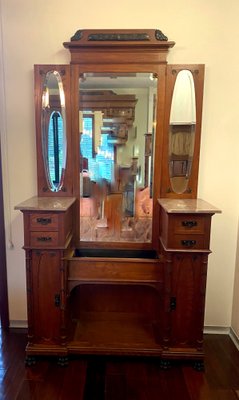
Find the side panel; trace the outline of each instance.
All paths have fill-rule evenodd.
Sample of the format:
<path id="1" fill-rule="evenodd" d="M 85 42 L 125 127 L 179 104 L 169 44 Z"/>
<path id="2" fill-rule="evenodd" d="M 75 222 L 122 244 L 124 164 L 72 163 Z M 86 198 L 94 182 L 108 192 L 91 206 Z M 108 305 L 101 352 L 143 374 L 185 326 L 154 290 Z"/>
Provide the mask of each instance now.
<path id="1" fill-rule="evenodd" d="M 170 346 L 177 347 L 191 347 L 199 349 L 202 347 L 205 298 L 207 267 L 207 255 L 205 254 L 173 253 L 172 258 L 171 295 L 171 299 L 175 299 L 175 309 L 171 309 L 171 331 Z"/>
<path id="2" fill-rule="evenodd" d="M 31 271 L 31 286 L 30 288 L 31 294 L 32 334 L 34 343 L 50 344 L 59 343 L 60 339 L 61 315 L 61 293 L 60 270 L 60 253 L 56 251 L 51 251 L 41 250 L 43 251 L 32 250 Z"/>

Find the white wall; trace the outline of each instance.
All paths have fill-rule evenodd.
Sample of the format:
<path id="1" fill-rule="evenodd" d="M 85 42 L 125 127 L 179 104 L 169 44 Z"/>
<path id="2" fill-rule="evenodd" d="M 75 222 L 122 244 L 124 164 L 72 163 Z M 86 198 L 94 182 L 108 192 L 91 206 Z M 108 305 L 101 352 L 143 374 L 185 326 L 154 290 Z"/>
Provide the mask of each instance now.
<path id="1" fill-rule="evenodd" d="M 237 117 L 239 105 L 239 81 L 238 77 L 239 53 L 236 48 L 239 34 L 238 18 L 239 12 L 239 1 L 230 0 L 230 8 L 226 0 L 209 1 L 205 0 L 172 0 L 168 2 L 160 0 L 149 0 L 145 3 L 134 0 L 117 2 L 92 0 L 90 4 L 81 0 L 70 0 L 66 2 L 34 0 L 1 0 L 1 6 L 3 53 L 3 62 L 0 66 L 1 116 L 1 139 L 3 144 L 6 221 L 7 239 L 11 236 L 15 248 L 7 250 L 10 320 L 26 320 L 25 272 L 24 253 L 21 247 L 23 243 L 23 227 L 21 214 L 14 210 L 14 205 L 36 193 L 36 174 L 34 120 L 33 64 L 42 63 L 69 63 L 69 52 L 61 46 L 63 41 L 68 41 L 77 29 L 90 28 L 159 28 L 172 40 L 176 40 L 176 45 L 170 52 L 169 63 L 206 63 L 206 70 L 199 189 L 199 196 L 219 207 L 224 213 L 213 218 L 211 246 L 213 253 L 210 257 L 209 266 L 205 325 L 230 327 L 231 319 L 239 204 L 238 154 L 239 142 L 239 121 Z"/>

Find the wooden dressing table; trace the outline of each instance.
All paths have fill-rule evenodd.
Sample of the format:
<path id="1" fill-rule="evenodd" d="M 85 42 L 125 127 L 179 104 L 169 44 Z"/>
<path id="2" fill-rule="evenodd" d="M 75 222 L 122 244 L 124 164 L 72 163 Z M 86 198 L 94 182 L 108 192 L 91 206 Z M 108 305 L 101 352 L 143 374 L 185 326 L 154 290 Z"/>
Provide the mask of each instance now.
<path id="1" fill-rule="evenodd" d="M 24 214 L 24 247 L 26 255 L 28 326 L 27 364 L 31 365 L 39 355 L 56 355 L 61 365 L 66 365 L 70 354 L 84 354 L 158 356 L 165 369 L 173 359 L 193 360 L 197 369 L 203 368 L 203 329 L 207 268 L 209 252 L 211 216 L 221 211 L 197 197 L 204 65 L 167 65 L 166 57 L 169 49 L 174 46 L 160 30 L 85 30 L 79 31 L 64 45 L 71 53 L 71 65 L 35 65 L 35 90 L 38 184 L 38 195 L 16 206 Z"/>

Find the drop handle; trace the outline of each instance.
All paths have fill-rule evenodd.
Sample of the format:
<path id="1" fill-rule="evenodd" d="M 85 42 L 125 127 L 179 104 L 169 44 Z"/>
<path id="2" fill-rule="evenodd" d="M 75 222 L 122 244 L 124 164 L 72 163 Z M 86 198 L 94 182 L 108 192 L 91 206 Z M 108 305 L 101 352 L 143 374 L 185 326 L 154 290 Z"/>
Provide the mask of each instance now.
<path id="1" fill-rule="evenodd" d="M 182 226 L 191 228 L 192 227 L 198 226 L 197 225 L 197 221 L 189 220 L 184 220 L 186 221 L 182 221 Z"/>
<path id="2" fill-rule="evenodd" d="M 42 242 L 48 242 L 52 241 L 52 237 L 48 236 L 50 237 L 46 237 L 42 236 L 43 237 L 37 237 L 37 241 Z"/>
<path id="3" fill-rule="evenodd" d="M 37 221 L 36 219 L 37 223 L 38 223 L 42 225 L 47 225 L 51 223 L 52 222 L 51 218 L 47 218 L 39 217 L 38 219 L 37 217 Z"/>
<path id="4" fill-rule="evenodd" d="M 183 240 L 182 239 L 181 244 L 186 247 L 191 247 L 195 245 L 196 245 L 196 240 Z"/>

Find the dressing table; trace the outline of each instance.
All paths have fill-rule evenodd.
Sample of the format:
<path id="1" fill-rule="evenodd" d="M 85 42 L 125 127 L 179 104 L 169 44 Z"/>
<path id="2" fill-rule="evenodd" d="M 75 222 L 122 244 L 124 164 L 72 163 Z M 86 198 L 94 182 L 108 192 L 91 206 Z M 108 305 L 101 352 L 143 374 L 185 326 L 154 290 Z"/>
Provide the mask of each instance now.
<path id="1" fill-rule="evenodd" d="M 64 46 L 71 54 L 70 65 L 35 65 L 35 102 L 38 195 L 16 206 L 24 215 L 24 247 L 26 255 L 28 325 L 27 364 L 31 366 L 37 356 L 55 355 L 61 365 L 65 365 L 70 354 L 83 354 L 157 356 L 165 369 L 172 360 L 192 360 L 198 370 L 203 367 L 203 329 L 208 256 L 209 252 L 211 217 L 220 211 L 197 196 L 204 73 L 204 65 L 167 65 L 167 53 L 175 45 L 160 30 L 79 30 Z"/>

